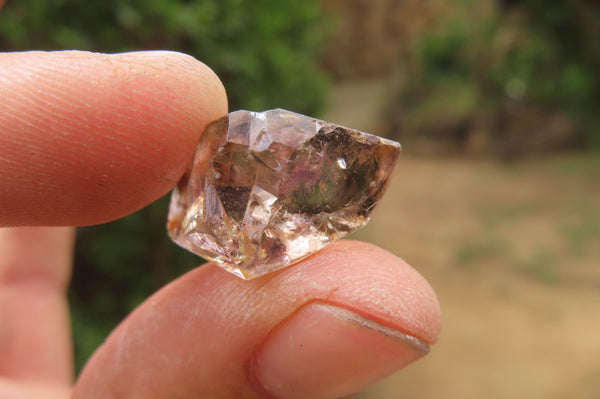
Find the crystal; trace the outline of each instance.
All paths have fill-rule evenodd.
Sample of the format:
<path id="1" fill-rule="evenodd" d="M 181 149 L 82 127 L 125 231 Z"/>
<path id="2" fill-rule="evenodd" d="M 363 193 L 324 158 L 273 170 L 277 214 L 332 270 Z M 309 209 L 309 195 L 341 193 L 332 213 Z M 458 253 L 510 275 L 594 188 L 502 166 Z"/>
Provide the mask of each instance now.
<path id="1" fill-rule="evenodd" d="M 168 219 L 168 232 L 177 244 L 203 257 L 214 261 L 227 270 L 245 279 L 257 277 L 292 264 L 319 250 L 329 243 L 364 226 L 384 193 L 400 152 L 400 143 L 281 109 L 262 112 L 236 111 L 208 125 L 202 135 L 192 164 L 173 192 Z"/>

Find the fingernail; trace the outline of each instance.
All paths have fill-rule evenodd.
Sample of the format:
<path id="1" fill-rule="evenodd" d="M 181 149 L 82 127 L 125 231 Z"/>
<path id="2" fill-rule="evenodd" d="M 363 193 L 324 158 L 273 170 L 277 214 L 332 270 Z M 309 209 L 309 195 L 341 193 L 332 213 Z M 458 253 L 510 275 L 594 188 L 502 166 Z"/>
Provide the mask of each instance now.
<path id="1" fill-rule="evenodd" d="M 303 307 L 272 330 L 252 361 L 252 370 L 254 377 L 266 395 L 279 399 L 311 398 L 315 399 L 343 397 L 359 391 L 371 384 L 425 355 L 429 349 L 428 344 L 419 339 L 378 323 L 352 311 L 320 302 L 313 302 Z"/>

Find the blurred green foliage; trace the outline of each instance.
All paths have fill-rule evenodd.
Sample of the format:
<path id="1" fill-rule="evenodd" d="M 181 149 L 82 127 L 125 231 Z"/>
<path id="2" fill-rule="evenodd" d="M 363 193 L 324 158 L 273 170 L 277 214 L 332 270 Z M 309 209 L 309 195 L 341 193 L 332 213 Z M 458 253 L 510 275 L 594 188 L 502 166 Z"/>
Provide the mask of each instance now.
<path id="1" fill-rule="evenodd" d="M 401 122 L 396 121 L 397 131 L 431 131 L 430 121 L 447 121 L 447 129 L 439 128 L 438 135 L 466 141 L 473 130 L 486 130 L 493 135 L 492 144 L 513 140 L 515 151 L 518 144 L 527 147 L 527 133 L 537 128 L 548 131 L 546 138 L 549 147 L 582 143 L 589 148 L 600 149 L 600 72 L 600 3 L 587 0 L 558 0 L 551 3 L 541 0 L 495 1 L 492 9 L 482 10 L 474 0 L 464 0 L 444 17 L 438 28 L 424 33 L 418 38 L 416 46 L 408 52 L 405 62 L 409 67 L 410 78 L 399 91 L 398 101 L 403 112 Z M 565 133 L 569 128 L 552 127 L 551 116 L 561 112 L 568 114 L 572 125 L 572 132 Z M 547 144 L 542 139 L 528 144 L 532 147 Z M 546 125 L 531 121 L 539 116 L 540 120 L 546 119 Z"/>
<path id="2" fill-rule="evenodd" d="M 104 52 L 117 52 L 150 49 L 165 49 L 186 52 L 207 63 L 224 80 L 232 109 L 242 108 L 260 110 L 281 107 L 309 114 L 317 114 L 323 104 L 326 81 L 316 62 L 316 53 L 324 38 L 324 24 L 317 1 L 292 0 L 275 4 L 267 0 L 112 0 L 88 2 L 73 0 L 13 0 L 8 2 L 0 17 L 0 50 L 55 49 L 81 49 Z"/>
<path id="3" fill-rule="evenodd" d="M 67 49 L 78 49 L 103 52 L 117 52 L 150 49 L 165 49 L 186 52 L 207 63 L 222 79 L 227 90 L 231 109 L 259 110 L 280 107 L 308 114 L 318 114 L 323 105 L 327 80 L 317 66 L 317 53 L 326 32 L 326 22 L 321 15 L 318 0 L 291 0 L 279 3 L 266 0 L 117 0 L 95 1 L 61 0 L 9 0 L 0 15 L 0 51 Z M 168 198 L 164 198 L 151 206 L 123 219 L 103 226 L 79 229 L 72 288 L 70 294 L 77 365 L 79 369 L 115 325 L 151 293 L 163 285 L 201 262 L 199 258 L 178 248 L 167 239 L 165 228 Z"/>
<path id="4" fill-rule="evenodd" d="M 538 76 L 538 82 L 544 78 L 555 84 L 547 84 L 542 94 L 553 101 L 559 102 L 570 109 L 570 111 L 582 118 L 582 122 L 588 125 L 587 137 L 588 144 L 600 150 L 600 115 L 598 111 L 600 104 L 600 39 L 600 3 L 594 0 L 560 0 L 552 3 L 552 7 L 548 7 L 548 3 L 541 0 L 529 0 L 525 3 L 528 10 L 528 21 L 531 25 L 531 30 L 539 36 L 546 37 L 553 45 L 551 56 L 546 57 L 554 63 L 547 68 L 545 76 Z"/>

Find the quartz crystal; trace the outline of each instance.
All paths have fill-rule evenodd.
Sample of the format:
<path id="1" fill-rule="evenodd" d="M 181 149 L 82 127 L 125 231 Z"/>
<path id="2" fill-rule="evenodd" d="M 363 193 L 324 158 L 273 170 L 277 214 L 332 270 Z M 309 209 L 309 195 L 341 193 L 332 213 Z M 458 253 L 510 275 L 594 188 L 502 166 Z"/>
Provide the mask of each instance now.
<path id="1" fill-rule="evenodd" d="M 201 256 L 214 261 L 227 270 L 245 279 L 257 277 L 292 264 L 319 250 L 329 243 L 365 225 L 384 192 L 400 152 L 400 145 L 392 141 L 281 109 L 262 112 L 236 111 L 208 125 L 203 133 L 191 166 L 173 192 L 168 219 L 168 232 L 177 244 Z"/>

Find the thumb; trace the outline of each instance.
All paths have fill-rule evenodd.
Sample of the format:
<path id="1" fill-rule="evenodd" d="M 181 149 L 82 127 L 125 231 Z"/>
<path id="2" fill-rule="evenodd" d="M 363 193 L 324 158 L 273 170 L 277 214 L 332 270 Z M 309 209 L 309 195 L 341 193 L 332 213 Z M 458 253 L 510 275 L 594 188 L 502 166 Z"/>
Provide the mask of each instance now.
<path id="1" fill-rule="evenodd" d="M 89 362 L 75 388 L 74 398 L 190 398 L 338 398 L 355 392 L 426 354 L 430 343 L 436 342 L 439 331 L 440 315 L 436 297 L 424 279 L 406 264 L 391 254 L 373 246 L 356 242 L 345 241 L 334 244 L 293 267 L 250 281 L 243 281 L 211 264 L 193 271 L 171 284 L 144 303 L 114 332 Z"/>

